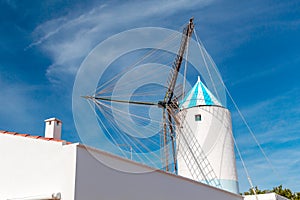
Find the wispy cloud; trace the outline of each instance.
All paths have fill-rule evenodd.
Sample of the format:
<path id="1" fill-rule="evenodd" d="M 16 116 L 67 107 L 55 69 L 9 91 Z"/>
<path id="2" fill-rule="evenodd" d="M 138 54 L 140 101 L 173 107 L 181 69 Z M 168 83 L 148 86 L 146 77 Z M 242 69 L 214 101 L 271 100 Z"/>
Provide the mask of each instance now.
<path id="1" fill-rule="evenodd" d="M 269 99 L 241 109 L 241 113 L 243 114 L 247 121 L 254 131 L 259 139 L 263 144 L 271 142 L 282 143 L 297 139 L 300 139 L 300 135 L 296 134 L 300 128 L 300 124 L 297 122 L 300 112 L 298 88 L 295 88 L 283 93 L 279 96 L 274 97 L 273 99 Z M 250 136 L 237 111 L 233 111 L 232 114 L 234 121 L 236 130 L 235 134 L 238 140 L 244 145 L 248 146 L 250 144 L 246 138 Z"/>
<path id="2" fill-rule="evenodd" d="M 270 4 L 268 1 L 257 0 L 240 2 L 232 0 L 234 1 L 229 1 L 219 2 L 214 5 L 213 13 L 209 10 L 201 15 L 201 30 L 206 30 L 200 34 L 204 36 L 205 40 L 204 44 L 208 47 L 208 51 L 213 53 L 215 59 L 222 61 L 241 53 L 240 51 L 236 51 L 239 47 L 250 41 L 254 38 L 258 38 L 266 34 L 273 35 L 274 31 L 282 31 L 288 29 L 296 29 L 299 23 L 299 19 L 291 19 L 287 20 L 282 18 L 282 16 L 288 9 L 291 14 L 297 12 L 298 4 L 294 2 L 289 3 L 283 2 L 279 2 Z"/>
<path id="3" fill-rule="evenodd" d="M 285 187 L 291 188 L 292 190 L 297 191 L 299 184 L 300 186 L 299 172 L 300 162 L 298 158 L 300 157 L 300 151 L 295 151 L 294 147 L 290 148 L 283 148 L 279 150 L 274 150 L 269 156 L 270 161 L 271 159 L 272 166 L 266 163 L 265 159 L 261 156 L 259 156 L 259 151 L 255 155 L 257 155 L 250 158 L 252 159 L 245 159 L 246 166 L 249 172 L 251 178 L 254 185 L 256 185 L 261 189 L 270 189 L 281 184 Z M 240 182 L 240 188 L 250 188 L 249 184 L 245 178 L 245 172 L 243 168 L 239 159 L 238 158 L 237 165 L 239 170 Z M 253 155 L 253 152 L 250 153 Z M 274 168 L 274 172 L 272 168 Z"/>
<path id="4" fill-rule="evenodd" d="M 255 73 L 249 75 L 240 79 L 234 80 L 235 81 L 231 81 L 228 83 L 232 86 L 238 85 L 249 81 L 254 82 L 259 79 L 270 75 L 279 71 L 284 70 L 284 65 L 279 65 L 281 66 L 273 67 L 269 67 L 264 70 L 259 71 Z"/>
<path id="5" fill-rule="evenodd" d="M 282 8 L 286 4 L 278 4 L 270 6 L 264 6 L 265 2 L 257 1 L 256 4 L 250 3 L 237 4 L 234 2 L 229 2 L 224 5 L 221 3 L 215 3 L 214 0 L 190 1 L 160 1 L 156 0 L 151 2 L 147 1 L 141 2 L 134 1 L 126 2 L 116 2 L 112 1 L 94 5 L 90 9 L 70 11 L 69 15 L 50 20 L 40 25 L 35 29 L 34 34 L 35 41 L 30 44 L 29 48 L 35 46 L 41 47 L 52 60 L 52 64 L 47 71 L 47 77 L 53 82 L 60 81 L 68 76 L 73 77 L 85 56 L 100 42 L 112 35 L 128 29 L 146 26 L 156 26 L 159 24 L 162 26 L 169 26 L 175 23 L 166 19 L 185 11 L 193 10 L 197 8 L 201 13 L 201 17 L 196 19 L 196 23 L 200 22 L 203 36 L 209 35 L 206 39 L 207 46 L 213 46 L 215 55 L 220 53 L 222 59 L 226 59 L 226 53 L 230 52 L 242 43 L 246 41 L 251 37 L 255 36 L 254 32 L 260 27 L 265 26 L 264 21 L 260 21 L 260 18 L 271 13 L 280 13 Z M 215 31 L 213 24 L 226 24 L 223 31 Z M 274 20 L 274 24 L 285 26 L 291 23 L 282 21 Z M 242 10 L 244 12 L 232 12 L 231 9 L 223 9 L 224 6 Z M 212 13 L 208 5 L 212 5 L 216 10 Z M 230 28 L 230 32 L 225 30 Z M 255 10 L 255 16 L 252 14 Z"/>
<path id="6" fill-rule="evenodd" d="M 112 2 L 97 5 L 89 10 L 74 11 L 69 15 L 48 21 L 40 25 L 35 29 L 34 33 L 36 40 L 28 47 L 39 46 L 51 57 L 53 64 L 47 69 L 47 77 L 52 81 L 59 80 L 69 75 L 74 76 L 79 66 L 83 59 L 92 49 L 97 44 L 104 39 L 121 31 L 142 26 L 150 25 L 157 20 L 165 20 L 165 17 L 173 14 L 177 12 L 193 8 L 195 6 L 201 7 L 210 4 L 213 0 L 193 1 L 162 1 L 154 1 L 136 2 L 136 1 L 112 3 Z M 152 22 L 147 21 L 151 16 Z"/>
<path id="7" fill-rule="evenodd" d="M 300 136 L 299 132 L 300 128 L 300 124 L 298 123 L 300 112 L 298 88 L 294 88 L 286 92 L 281 95 L 242 109 L 240 109 L 272 164 L 272 167 L 264 157 L 248 130 L 241 120 L 236 111 L 233 112 L 234 126 L 235 137 L 238 145 L 254 183 L 264 189 L 269 189 L 279 184 L 290 185 L 291 183 L 296 184 L 297 180 L 299 180 L 299 174 L 298 172 L 300 160 L 299 151 L 294 149 L 300 144 Z M 238 162 L 240 177 L 246 176 L 239 160 Z M 241 185 L 245 188 L 249 187 L 245 180 L 241 179 Z M 287 177 L 285 172 L 289 172 Z M 275 172 L 271 169 L 274 168 Z"/>

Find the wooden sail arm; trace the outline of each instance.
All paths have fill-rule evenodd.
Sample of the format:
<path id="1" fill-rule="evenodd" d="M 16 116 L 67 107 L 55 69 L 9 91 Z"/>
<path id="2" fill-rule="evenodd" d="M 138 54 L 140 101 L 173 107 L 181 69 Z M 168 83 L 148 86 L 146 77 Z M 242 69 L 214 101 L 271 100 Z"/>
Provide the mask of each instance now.
<path id="1" fill-rule="evenodd" d="M 188 44 L 190 38 L 194 29 L 193 18 L 191 18 L 186 28 L 184 29 L 180 47 L 176 58 L 173 65 L 173 74 L 167 91 L 164 100 L 164 102 L 169 103 L 171 102 L 174 92 L 174 90 L 176 83 L 178 75 L 180 69 L 184 54 Z"/>
<path id="2" fill-rule="evenodd" d="M 82 97 L 87 99 L 98 100 L 111 102 L 124 103 L 130 104 L 141 105 L 157 106 L 159 106 L 158 103 L 146 102 L 135 101 L 125 100 L 121 100 L 108 98 L 100 97 L 86 96 L 82 96 Z"/>
<path id="3" fill-rule="evenodd" d="M 173 126 L 173 122 L 171 113 L 171 111 L 172 113 L 171 108 L 168 107 L 167 109 L 168 117 L 168 123 L 170 132 L 170 136 L 172 144 L 172 151 L 174 166 L 175 174 L 179 173 L 178 172 L 177 165 L 177 161 L 175 145 L 175 131 Z"/>

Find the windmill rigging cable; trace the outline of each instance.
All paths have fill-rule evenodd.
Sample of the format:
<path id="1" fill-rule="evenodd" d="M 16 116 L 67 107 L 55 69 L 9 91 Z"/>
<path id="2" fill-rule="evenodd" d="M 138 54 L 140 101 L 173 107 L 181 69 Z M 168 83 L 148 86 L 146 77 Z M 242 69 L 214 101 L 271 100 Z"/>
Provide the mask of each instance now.
<path id="1" fill-rule="evenodd" d="M 108 129 L 107 131 L 105 124 L 104 126 L 103 122 L 97 114 L 95 110 L 91 104 L 89 100 L 88 102 L 90 106 L 94 112 L 94 114 L 95 114 L 97 118 L 100 122 L 106 131 L 108 132 Z M 122 152 L 124 157 L 126 157 L 126 153 L 125 155 L 124 152 Z M 98 109 L 101 109 L 99 106 Z M 95 105 L 98 105 L 95 103 L 94 101 Z"/>
<path id="2" fill-rule="evenodd" d="M 125 122 L 124 118 L 119 120 L 114 118 L 113 117 L 111 114 L 108 114 L 111 119 L 118 120 L 118 122 L 122 123 L 123 124 L 124 122 L 124 125 L 128 125 Z M 96 103 L 108 108 L 108 109 L 112 109 L 111 108 L 110 106 L 106 105 L 101 102 L 97 101 Z M 137 118 L 144 119 L 148 119 L 150 118 L 145 118 L 141 116 L 132 114 L 129 115 L 133 116 Z M 117 109 L 116 108 L 112 108 L 114 110 L 121 113 L 122 114 L 129 114 L 125 112 Z M 153 126 L 152 129 L 153 131 L 157 129 L 155 127 L 157 126 Z M 144 135 L 139 132 L 136 132 L 141 136 L 142 136 Z M 154 121 L 157 122 L 158 124 L 162 123 L 159 121 Z M 132 128 L 129 125 L 127 126 L 130 128 Z"/>
<path id="3" fill-rule="evenodd" d="M 148 147 L 144 145 L 134 138 L 133 139 L 138 143 L 131 142 L 133 141 L 128 138 L 127 140 L 123 133 L 120 132 L 118 128 L 118 126 L 113 123 L 110 123 L 112 129 L 114 129 L 114 133 L 121 137 L 120 139 L 122 139 L 125 144 L 130 144 L 135 148 L 131 148 L 134 150 L 136 149 L 139 151 L 135 151 L 135 156 L 137 156 L 139 161 L 143 163 L 148 163 L 141 158 L 140 153 L 136 153 L 138 152 L 142 152 L 141 148 L 136 144 L 139 143 L 143 148 L 147 148 Z M 106 127 L 103 122 L 102 122 L 105 127 L 105 128 L 109 135 L 110 136 L 113 140 L 113 142 L 123 154 L 124 155 L 126 155 L 123 157 L 127 157 L 125 152 L 126 151 L 121 148 L 120 144 L 117 143 L 113 138 L 115 137 L 110 133 L 110 131 L 106 129 Z M 114 118 L 103 109 L 101 109 L 106 118 L 111 119 L 108 121 L 113 122 Z M 156 166 L 156 163 L 155 163 L 150 159 L 146 156 L 144 157 L 154 166 Z M 97 107 L 98 106 L 102 105 L 107 107 L 107 105 L 103 104 L 98 104 L 100 102 L 97 102 Z M 160 157 L 154 154 L 153 155 L 157 158 L 159 158 Z M 149 150 L 151 149 L 146 149 L 151 153 L 153 153 Z M 100 120 L 102 121 L 101 118 Z"/>
<path id="4" fill-rule="evenodd" d="M 174 33 L 171 35 L 163 41 L 161 42 L 160 47 L 159 47 L 156 49 L 152 49 L 147 53 L 140 59 L 135 63 L 124 69 L 119 73 L 106 82 L 102 84 L 99 86 L 93 94 L 96 94 L 97 92 L 96 91 L 98 90 L 98 94 L 100 93 L 104 93 L 106 89 L 108 89 L 107 85 L 110 83 L 111 83 L 119 77 L 120 77 L 126 72 L 124 71 L 128 71 L 136 66 L 148 58 L 152 58 L 149 56 L 153 56 L 156 53 L 162 48 L 166 46 L 168 44 L 172 42 L 170 41 L 175 41 L 180 35 L 181 34 Z M 163 53 L 161 53 L 157 56 L 156 56 L 154 61 L 157 60 L 159 60 L 159 58 L 164 56 Z M 177 46 L 177 41 L 176 44 L 174 42 L 172 47 Z M 171 61 L 170 63 L 164 64 L 167 65 L 168 65 L 172 63 Z M 104 88 L 104 90 L 100 90 L 100 88 Z M 184 25 L 181 26 L 184 27 Z M 111 87 L 113 87 L 112 84 Z"/>
<path id="5" fill-rule="evenodd" d="M 143 136 L 143 134 L 133 129 L 128 125 L 127 128 L 131 129 L 132 130 L 141 136 Z M 102 102 L 98 102 L 97 100 L 97 103 L 101 104 L 103 106 L 108 107 L 106 108 L 110 109 L 110 106 L 106 105 Z M 110 115 L 112 114 L 108 114 L 107 118 L 110 118 L 112 122 L 114 120 L 117 120 Z M 154 141 L 150 140 L 148 141 L 155 145 L 157 145 L 157 141 Z M 149 151 L 151 150 L 146 146 L 142 144 L 141 145 Z M 117 122 L 120 122 L 125 125 L 127 125 L 123 120 L 121 120 Z M 125 114 L 127 114 L 123 112 L 113 107 L 112 109 L 117 110 L 122 113 Z M 153 127 L 152 128 L 153 133 L 155 131 L 157 126 Z M 141 116 L 133 115 L 132 113 L 132 115 L 137 117 L 142 118 Z M 159 121 L 156 121 L 158 124 L 162 122 Z M 111 125 L 115 126 L 117 125 L 113 124 Z M 119 130 L 118 132 L 120 133 Z"/>
<path id="6" fill-rule="evenodd" d="M 129 87 L 135 86 L 138 81 L 148 77 L 152 77 L 160 73 L 161 69 L 159 68 L 152 68 L 149 73 L 138 74 L 140 75 L 138 76 L 136 76 L 134 80 L 127 80 L 127 81 L 124 85 L 122 82 L 122 87 L 115 87 L 115 83 L 112 82 L 106 87 L 101 90 L 97 91 L 96 95 L 101 95 L 103 98 L 103 94 L 108 94 L 106 95 L 111 96 L 111 92 L 113 92 L 114 90 L 115 93 L 124 91 L 125 89 L 126 91 L 126 87 L 128 87 L 127 90 L 131 88 Z M 156 91 L 152 91 L 151 92 L 153 92 L 153 96 L 158 94 L 154 92 Z M 129 94 L 128 93 L 128 97 L 130 97 L 133 95 Z M 150 91 L 147 91 L 147 93 L 149 93 Z M 142 97 L 141 91 L 140 93 L 138 93 L 141 94 Z M 166 88 L 165 84 L 164 87 Z"/>
<path id="7" fill-rule="evenodd" d="M 253 184 L 250 176 L 244 161 L 242 157 L 241 153 L 234 137 L 232 135 L 232 138 L 233 140 L 237 151 L 243 167 L 247 177 L 247 179 L 253 192 L 254 192 L 255 197 L 256 196 L 256 192 L 254 188 L 254 185 Z"/>
<path id="8" fill-rule="evenodd" d="M 149 57 L 159 50 L 159 48 L 155 49 L 152 49 L 147 53 L 140 59 L 135 63 L 131 65 L 127 68 L 123 69 L 121 72 L 111 79 L 104 83 L 98 88 L 96 90 L 102 87 L 104 87 L 111 82 L 119 77 L 123 75 L 124 72 L 130 69 L 131 69 L 139 64 L 147 58 Z M 160 48 L 162 48 L 171 41 L 176 39 L 177 37 L 178 39 L 178 34 L 176 33 L 174 33 L 163 41 L 161 43 Z M 96 93 L 95 90 L 94 93 Z"/>
<path id="9" fill-rule="evenodd" d="M 213 80 L 209 69 L 208 66 L 206 59 L 203 52 L 203 45 L 200 39 L 199 40 L 196 32 L 196 30 L 194 27 L 194 33 L 197 43 L 199 49 L 201 53 L 201 55 L 203 59 L 206 69 L 209 75 L 211 81 L 213 85 L 213 90 L 214 88 L 215 94 L 216 94 L 218 99 L 220 99 L 220 98 L 216 89 L 216 87 Z"/>

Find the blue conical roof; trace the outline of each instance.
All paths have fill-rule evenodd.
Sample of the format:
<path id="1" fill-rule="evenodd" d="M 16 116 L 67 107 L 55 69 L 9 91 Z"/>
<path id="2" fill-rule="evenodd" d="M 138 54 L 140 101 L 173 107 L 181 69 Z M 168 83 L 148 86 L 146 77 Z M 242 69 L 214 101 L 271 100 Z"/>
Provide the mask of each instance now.
<path id="1" fill-rule="evenodd" d="M 180 107 L 181 109 L 185 108 L 189 108 L 197 106 L 206 105 L 213 105 L 222 106 L 222 105 L 217 99 L 209 90 L 201 81 L 199 76 L 198 75 L 198 80 L 191 90 L 188 93 L 185 97 L 180 103 Z"/>

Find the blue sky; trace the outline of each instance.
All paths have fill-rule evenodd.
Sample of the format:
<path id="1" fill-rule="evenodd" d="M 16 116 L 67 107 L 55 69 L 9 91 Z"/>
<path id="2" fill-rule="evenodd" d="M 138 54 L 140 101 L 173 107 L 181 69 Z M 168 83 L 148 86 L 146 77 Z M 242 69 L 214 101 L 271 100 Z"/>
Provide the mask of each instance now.
<path id="1" fill-rule="evenodd" d="M 63 138 L 73 142 L 78 140 L 72 116 L 72 88 L 77 70 L 85 57 L 97 44 L 110 36 L 129 29 L 149 26 L 162 27 L 177 30 L 193 15 L 198 32 L 206 48 L 215 61 L 228 88 L 269 158 L 276 171 L 273 171 L 262 155 L 231 104 L 227 105 L 232 109 L 233 131 L 254 184 L 263 189 L 269 189 L 280 184 L 295 191 L 300 191 L 300 86 L 299 82 L 300 76 L 300 1 L 263 0 L 243 1 L 232 0 L 172 1 L 101 1 L 63 0 L 26 1 L 8 0 L 0 0 L 0 86 L 2 94 L 0 100 L 0 129 L 42 136 L 44 129 L 43 120 L 53 116 L 63 120 Z M 240 160 L 236 159 L 242 192 L 248 189 L 247 178 L 241 166 Z"/>

